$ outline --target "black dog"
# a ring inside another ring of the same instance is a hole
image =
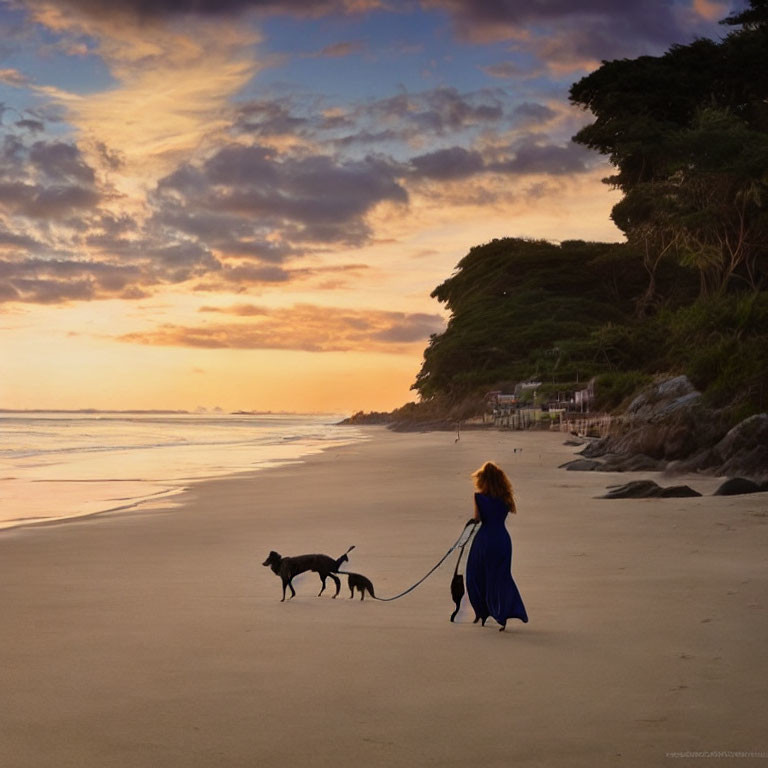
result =
[[[462,599],[465,593],[464,578],[461,574],[454,573],[450,586],[451,597],[454,602],[456,607],[452,614],[449,621],[453,622],[460,609]]]
[[[356,573],[344,572],[348,577],[348,584],[350,591],[350,599],[354,597],[354,589],[359,589],[361,596],[360,600],[364,599],[366,589],[373,598],[376,598],[372,582],[364,576]]]
[[[281,578],[283,591],[281,602],[285,600],[286,587],[291,588],[291,599],[296,593],[291,582],[296,575],[309,571],[318,572],[322,582],[322,587],[318,596],[322,595],[326,587],[326,580],[329,576],[335,583],[336,587],[334,598],[340,593],[340,581],[334,574],[348,560],[347,553],[354,549],[354,544],[340,558],[335,559],[323,554],[311,554],[292,557],[282,557],[276,551],[271,551],[262,565],[271,567],[272,571]]]
[[[450,621],[453,622],[460,609],[462,599],[465,593],[464,577],[458,573],[461,560],[463,556],[465,547],[472,537],[475,532],[478,521],[473,518],[466,523],[465,527],[473,526],[469,535],[461,546],[459,554],[450,586],[451,597],[455,604],[455,609],[450,617]]]

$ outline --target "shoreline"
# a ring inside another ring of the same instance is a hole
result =
[[[298,464],[206,481],[185,491],[181,506],[149,511],[136,509],[67,521],[66,525],[16,528],[0,538],[5,577],[0,582],[0,661],[6,671],[6,712],[0,760],[5,768],[190,766],[200,768],[306,761],[331,768],[342,754],[349,765],[546,766],[657,765],[671,752],[765,749],[762,709],[766,702],[763,639],[768,631],[764,554],[768,541],[768,513],[763,495],[612,501],[592,498],[620,475],[567,472],[556,467],[574,454],[557,433],[466,433],[457,444],[450,433],[397,433],[366,426],[375,438],[326,450]],[[454,607],[448,590],[456,553],[416,590],[391,604],[349,598],[345,579],[338,599],[316,597],[320,582],[314,573],[296,579],[297,598],[280,604],[280,581],[261,564],[268,551],[340,553],[355,543],[348,568],[372,578],[378,596],[392,596],[416,581],[448,550],[471,513],[471,472],[486,459],[498,461],[512,477],[520,512],[507,523],[513,540],[513,573],[529,613],[530,623],[510,622],[505,633],[474,625],[465,601],[455,625],[447,621]]]
[[[282,441],[254,446],[253,450],[258,458],[251,459],[246,467],[236,460],[234,468],[223,468],[223,462],[234,457],[214,454],[214,459],[208,466],[182,467],[177,457],[157,456],[159,462],[170,460],[171,476],[146,476],[133,472],[128,476],[118,476],[119,467],[111,467],[109,473],[99,476],[98,472],[89,477],[90,468],[79,468],[65,463],[53,464],[48,474],[33,466],[15,465],[8,460],[3,487],[5,509],[17,507],[16,517],[0,519],[0,532],[20,528],[62,524],[69,521],[141,507],[147,509],[166,506],[164,501],[184,494],[191,486],[219,478],[247,475],[302,461],[318,452],[361,440],[362,430],[355,427],[356,434],[319,441],[308,435],[298,441],[284,437]],[[159,446],[139,446],[135,454],[146,454]],[[122,449],[116,447],[106,452],[113,463]],[[49,508],[60,508],[60,514],[48,514]],[[197,468],[198,474],[188,474]],[[178,446],[182,451],[188,446]],[[290,446],[288,456],[285,450]]]

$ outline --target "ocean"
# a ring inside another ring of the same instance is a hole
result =
[[[259,470],[299,460],[324,448],[367,439],[359,428],[338,425],[341,415],[127,413],[93,412],[0,412],[0,529],[135,507],[166,507],[174,502],[170,499],[192,483],[229,474]]]

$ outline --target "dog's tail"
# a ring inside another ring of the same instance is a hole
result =
[[[337,573],[338,570],[344,562],[348,562],[348,553],[352,551],[355,547],[355,545],[351,545],[348,549],[342,556],[335,561],[335,569]]]

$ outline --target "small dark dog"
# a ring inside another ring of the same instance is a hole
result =
[[[354,544],[338,560],[324,554],[310,554],[291,557],[282,557],[276,551],[271,551],[262,565],[270,567],[274,573],[281,578],[283,593],[281,602],[285,600],[286,587],[291,589],[291,599],[296,593],[291,582],[295,576],[308,571],[313,571],[318,573],[321,579],[322,587],[318,596],[322,595],[326,587],[326,579],[330,577],[336,585],[336,590],[333,599],[340,593],[340,580],[333,574],[339,571],[343,563],[348,561],[347,554],[354,548]]]
[[[350,599],[354,597],[354,589],[358,589],[361,595],[360,599],[363,601],[366,589],[373,599],[375,596],[373,585],[371,581],[363,575],[355,573],[345,572],[348,577],[348,584],[350,591]]]
[[[460,610],[462,599],[465,593],[464,577],[458,572],[465,548],[474,534],[479,521],[472,518],[466,523],[465,528],[473,526],[469,535],[461,546],[459,554],[450,586],[451,597],[455,604],[455,609],[449,618],[452,623]]]
[[[453,622],[460,609],[462,599],[465,593],[464,578],[462,574],[454,573],[450,586],[451,597],[456,606],[450,617],[450,621]]]

